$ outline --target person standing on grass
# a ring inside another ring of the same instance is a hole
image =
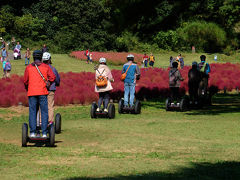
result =
[[[108,113],[108,109],[107,109],[110,99],[110,92],[113,88],[111,84],[111,82],[114,82],[113,75],[112,77],[111,71],[107,65],[106,63],[106,59],[102,57],[102,58],[99,59],[99,66],[95,68],[96,70],[96,80],[103,77],[104,78],[106,78],[107,84],[105,86],[99,87],[96,83],[95,88],[95,92],[99,93],[98,108],[95,110],[99,112],[102,104],[103,103],[104,108],[104,112]]]
[[[16,45],[16,42],[15,37],[12,37],[11,42],[12,49],[13,51]]]
[[[50,64],[52,64],[51,59],[51,54],[47,52],[45,52],[44,54],[43,52],[43,56],[42,59],[43,63],[47,64],[52,70],[54,74],[56,77],[55,81],[52,83],[48,91],[49,91],[49,93],[47,97],[48,101],[48,111],[49,119],[49,123],[54,122],[54,100],[56,88],[58,86],[60,86],[60,77],[57,70],[55,70],[57,69]]]
[[[30,133],[30,137],[36,137],[37,115],[37,110],[39,109],[39,105],[40,105],[41,113],[41,121],[42,137],[47,138],[48,115],[48,103],[47,96],[49,93],[47,87],[49,87],[49,83],[50,83],[54,82],[56,77],[50,67],[42,62],[42,57],[43,53],[39,50],[34,50],[33,55],[34,62],[26,67],[24,74],[24,84],[27,91],[28,98],[29,102],[29,119]],[[44,79],[42,77],[43,75]]]
[[[133,62],[134,60],[134,55],[130,54],[127,57],[128,62],[123,65],[122,74],[125,73],[126,73],[126,77],[124,80],[124,108],[128,108],[130,105],[130,108],[134,108],[135,89],[136,84],[136,80],[139,80],[140,78],[140,70],[138,66]],[[129,97],[130,95],[130,99]]]
[[[149,66],[152,66],[153,67],[155,60],[155,58],[152,53],[151,53],[149,57]]]
[[[144,67],[147,67],[149,57],[148,57],[146,53],[144,53],[144,55],[142,59],[144,64]]]
[[[31,53],[28,47],[25,53],[25,65],[29,65]]]
[[[84,54],[85,54],[85,55],[87,58],[86,63],[89,64],[90,58],[90,53],[89,49],[87,49]]]
[[[8,56],[8,53],[5,47],[3,47],[1,51],[1,62],[2,62],[6,60],[7,60]]]

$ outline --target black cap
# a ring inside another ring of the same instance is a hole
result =
[[[36,60],[42,60],[43,53],[41,52],[43,51],[37,50],[36,49],[33,53],[33,59]]]

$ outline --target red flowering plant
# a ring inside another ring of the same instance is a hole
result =
[[[133,54],[135,58],[134,61],[138,63],[139,64],[141,64],[142,60],[143,54],[134,53],[120,52],[90,52],[92,55],[92,59],[93,61],[97,61],[102,57],[106,58],[109,63],[115,65],[121,65],[125,63],[126,63],[126,58],[128,54]],[[70,53],[70,56],[82,60],[86,60],[87,58],[85,54],[85,51],[74,51]]]
[[[67,73],[60,73],[61,79],[61,86],[57,88],[55,98],[55,105],[81,104],[89,104],[98,99],[98,94],[94,92],[95,82],[95,74],[90,72],[86,72],[76,73],[69,72]],[[158,97],[167,97],[169,94],[169,79],[168,75],[169,69],[157,68],[150,68],[146,69],[142,68],[141,71],[141,79],[137,81],[136,90],[136,94],[137,98],[141,99],[145,98],[150,99]],[[28,107],[28,100],[27,93],[24,87],[23,80],[23,76],[13,75],[12,74],[11,78],[5,79],[0,79],[0,92],[1,96],[0,101],[0,107],[5,107],[14,106],[20,104]],[[225,87],[229,92],[230,91],[240,86],[240,81],[238,80],[240,76],[240,65],[238,64],[224,63],[226,64],[211,64],[211,71],[209,81],[209,86],[217,86],[219,90],[224,90]],[[124,83],[120,80],[121,72],[120,70],[112,70],[113,76],[116,82],[112,83],[113,89],[111,93],[111,98],[114,100],[118,100],[123,97],[124,91]],[[181,90],[183,93],[188,90],[188,72],[191,67],[186,66],[183,70],[180,70],[184,80],[181,84]]]

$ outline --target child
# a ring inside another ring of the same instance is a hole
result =
[[[10,76],[11,68],[11,64],[9,60],[9,59],[5,60],[3,62],[3,78],[9,78]]]
[[[174,61],[172,64],[172,67],[169,72],[169,85],[171,93],[171,97],[172,101],[180,99],[179,98],[179,93],[180,81],[183,81],[184,80],[181,75],[180,71],[178,69],[178,62]]]
[[[28,47],[27,50],[25,53],[25,65],[29,65],[29,64],[31,53]]]
[[[8,53],[5,47],[6,46],[4,46],[1,51],[1,58],[2,56],[1,60],[2,62],[6,60],[8,56]]]
[[[99,93],[98,107],[96,111],[100,112],[101,105],[103,102],[104,108],[104,112],[108,112],[107,108],[110,100],[110,92],[113,88],[111,84],[111,82],[114,82],[114,80],[110,70],[106,64],[106,59],[104,58],[100,58],[99,61],[100,65],[96,68],[96,80],[101,76],[107,79],[107,83],[106,86],[100,87],[96,85],[95,86],[95,92]]]

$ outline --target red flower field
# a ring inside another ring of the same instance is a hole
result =
[[[136,63],[141,64],[142,60],[143,54],[132,53],[122,52],[89,52],[93,55],[92,56],[93,61],[97,61],[102,57],[106,58],[109,63],[116,65],[121,65],[125,63],[126,63],[126,58],[128,54],[133,54],[135,58],[135,62],[138,62]],[[85,62],[87,58],[84,54],[85,51],[74,51],[69,55],[72,57],[74,57],[81,60],[85,60]]]
[[[89,104],[94,101],[98,100],[98,94],[94,92],[95,78],[94,73],[88,72],[74,73],[70,72],[68,73],[60,73],[61,79],[61,86],[57,88],[55,100],[55,105],[82,104]],[[148,99],[159,97],[166,97],[169,95],[168,80],[168,69],[154,68],[149,68],[147,69],[141,69],[141,79],[137,83],[136,92],[136,96],[141,99],[145,98]],[[17,105],[20,103],[24,105],[24,106],[28,106],[28,100],[26,91],[23,84],[23,77],[16,75],[12,75],[10,79],[0,79],[0,92],[1,96],[0,101],[0,107],[7,107]],[[238,87],[240,87],[240,83],[239,79],[240,75],[240,65],[238,64],[224,63],[226,64],[211,64],[211,71],[209,81],[209,86],[217,86],[221,91],[226,87],[228,91],[230,91]],[[121,71],[117,70],[111,70],[115,80],[112,84],[114,89],[111,94],[111,99],[117,100],[121,97],[123,97],[123,84],[120,80]],[[184,67],[181,73],[185,80],[182,82],[181,87],[182,92],[188,91],[187,83],[188,81],[187,74],[190,67]]]

